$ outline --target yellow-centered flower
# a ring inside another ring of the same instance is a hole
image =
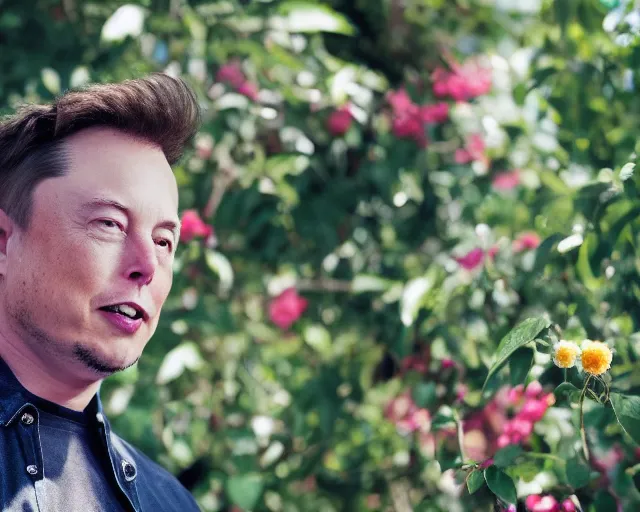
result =
[[[553,361],[555,365],[561,368],[571,368],[575,365],[577,357],[580,355],[580,349],[577,344],[571,341],[562,340],[556,344],[554,348],[554,354]]]
[[[593,375],[600,375],[606,372],[610,367],[613,355],[611,349],[604,343],[599,341],[585,340],[582,345],[581,362],[584,371]]]

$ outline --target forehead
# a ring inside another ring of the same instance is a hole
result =
[[[65,143],[65,149],[69,159],[68,173],[62,179],[50,180],[50,185],[57,188],[56,195],[74,196],[80,199],[98,195],[112,198],[132,208],[164,215],[175,213],[178,207],[178,192],[175,177],[162,151],[159,147],[137,139],[113,129],[100,127],[84,130],[68,138]]]

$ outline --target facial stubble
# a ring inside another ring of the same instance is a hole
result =
[[[56,356],[62,354],[71,346],[71,356],[75,362],[79,362],[88,369],[101,376],[105,377],[120,371],[123,371],[139,362],[139,357],[132,362],[125,365],[115,365],[111,364],[99,355],[96,351],[89,348],[80,341],[64,342],[51,336],[36,325],[28,309],[23,305],[15,304],[15,309],[10,309],[9,313],[26,334],[30,337],[48,353]]]

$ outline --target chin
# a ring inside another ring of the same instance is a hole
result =
[[[135,357],[131,355],[127,357],[110,357],[98,351],[76,343],[73,349],[73,354],[75,359],[83,364],[87,368],[96,373],[107,376],[127,369],[137,363],[139,356]]]

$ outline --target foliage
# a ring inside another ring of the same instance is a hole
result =
[[[24,101],[47,100],[65,88],[91,81],[119,80],[160,69],[183,77],[195,87],[205,112],[202,130],[176,174],[180,187],[184,243],[177,256],[174,288],[157,332],[137,367],[106,380],[102,391],[117,430],[180,476],[206,510],[340,511],[373,510],[485,510],[522,503],[529,509],[638,510],[639,350],[639,179],[634,170],[638,113],[639,16],[628,2],[585,0],[462,0],[188,1],[148,0],[117,10],[122,2],[37,0],[37,8],[15,0],[0,1],[0,97],[7,111]],[[614,352],[610,371],[594,376],[579,365],[560,370],[552,361],[559,341],[601,340]]]

